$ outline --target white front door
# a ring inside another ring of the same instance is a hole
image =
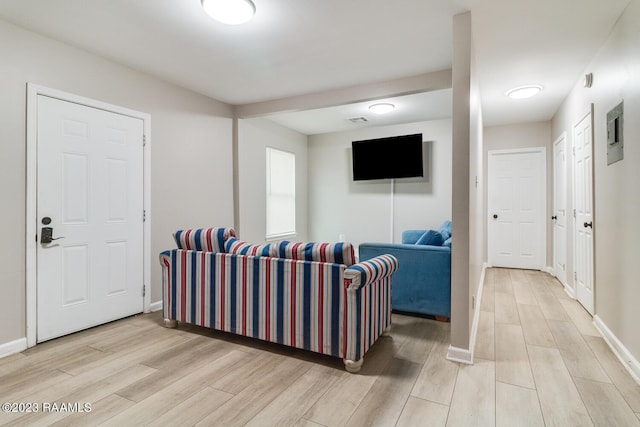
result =
[[[566,260],[567,254],[567,214],[566,191],[566,139],[564,133],[554,144],[554,165],[553,188],[553,212],[552,216],[553,232],[553,247],[554,251],[553,262],[553,273],[563,285],[567,284]]]
[[[546,230],[544,217],[545,209],[545,148],[530,149],[507,151],[490,151],[488,162],[489,181],[488,186],[488,259],[490,266],[531,269],[544,269]]]
[[[575,227],[575,274],[574,278],[577,299],[589,313],[594,314],[593,278],[594,274],[593,243],[593,158],[592,135],[592,116],[590,112],[574,126],[574,205]]]
[[[143,120],[45,96],[37,95],[37,210],[38,232],[37,259],[37,341],[39,342],[84,329],[143,311]],[[48,236],[56,239],[49,242]]]

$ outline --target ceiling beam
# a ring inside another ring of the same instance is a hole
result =
[[[285,112],[292,112],[337,106],[359,102],[371,101],[383,98],[400,96],[451,88],[452,84],[451,70],[444,70],[393,80],[370,84],[366,84],[296,96],[235,106],[236,118],[250,118]]]

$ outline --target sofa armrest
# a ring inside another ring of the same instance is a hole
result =
[[[345,269],[344,278],[348,290],[356,290],[372,283],[390,276],[398,269],[399,265],[397,258],[393,255],[383,254],[369,260],[360,262]]]
[[[171,262],[171,251],[167,250],[162,252],[159,254],[159,261],[161,266],[163,267],[169,263]]]

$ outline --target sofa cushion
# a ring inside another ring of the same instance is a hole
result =
[[[415,244],[419,245],[442,246],[444,239],[442,235],[438,231],[432,230],[427,230],[418,240]]]
[[[450,237],[444,241],[442,245],[443,246],[447,247],[451,247],[452,238]]]
[[[350,242],[340,242],[338,243],[290,243],[280,246],[279,257],[290,259],[323,262],[342,264],[350,266],[356,263],[354,247]]]
[[[443,222],[443,223],[438,230],[439,233],[442,234],[443,238],[445,241],[451,237],[452,235],[452,225],[451,221],[447,220]]]
[[[243,241],[239,241],[236,237],[230,237],[225,244],[225,251],[230,254],[257,256],[278,257],[280,245],[290,243],[288,242],[278,242],[271,244],[260,245],[252,244]]]
[[[173,234],[175,242],[179,249],[203,251],[216,253],[225,251],[225,241],[231,237],[235,237],[235,231],[231,228],[208,228],[204,229],[196,229],[178,230]]]

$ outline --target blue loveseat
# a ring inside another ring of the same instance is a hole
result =
[[[402,233],[402,244],[376,243],[362,243],[359,247],[360,260],[367,260],[383,254],[391,254],[399,260],[399,269],[394,273],[392,288],[392,307],[394,311],[450,318],[451,306],[451,221],[447,221],[437,230],[407,230]]]

